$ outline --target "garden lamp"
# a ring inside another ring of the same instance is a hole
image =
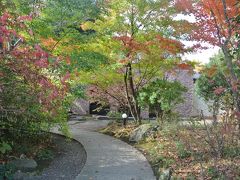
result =
[[[122,115],[123,121],[123,125],[126,126],[127,121],[127,117],[128,117],[126,113],[123,113]]]

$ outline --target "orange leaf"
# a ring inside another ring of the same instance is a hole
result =
[[[187,70],[191,69],[191,66],[185,63],[180,63],[182,64],[178,64],[178,66],[180,69]]]

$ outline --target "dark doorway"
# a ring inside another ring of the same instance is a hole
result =
[[[106,116],[109,111],[110,111],[110,107],[108,106],[103,106],[100,104],[96,102],[95,103],[91,103],[90,106],[90,114],[101,115]]]
[[[156,113],[154,112],[150,112],[149,114],[149,118],[156,118]]]
[[[149,118],[156,118],[156,113],[153,107],[151,105],[149,108]]]

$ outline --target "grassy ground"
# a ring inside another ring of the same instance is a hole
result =
[[[141,151],[142,151],[149,161],[156,175],[159,176],[159,169],[166,169],[171,168],[173,173],[173,177],[180,179],[240,179],[240,150],[238,144],[226,144],[225,151],[221,157],[215,157],[212,149],[206,141],[207,137],[206,131],[200,127],[191,128],[177,125],[177,123],[165,123],[162,127],[156,134],[151,135],[144,140],[138,143],[132,144]],[[113,122],[99,132],[107,134],[128,142],[129,136],[133,130],[138,126],[133,123],[129,123],[125,128],[119,123]],[[213,135],[212,144],[215,145],[214,137]],[[229,143],[227,140],[225,143]]]

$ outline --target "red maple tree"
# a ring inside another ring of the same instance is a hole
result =
[[[69,77],[69,73],[55,78],[59,79],[60,84],[56,85],[53,81],[48,72],[50,70],[56,69],[56,63],[50,63],[49,58],[56,59],[58,58],[51,55],[51,54],[45,51],[37,44],[33,45],[26,40],[21,34],[25,33],[25,36],[31,36],[31,30],[29,30],[25,23],[27,21],[31,21],[31,16],[22,16],[16,17],[6,12],[0,17],[0,58],[1,66],[5,67],[10,71],[17,77],[26,84],[32,89],[33,95],[37,97],[39,103],[44,111],[53,112],[56,110],[56,106],[61,104],[60,100],[64,98],[65,95],[68,90],[68,85],[66,81]],[[0,90],[4,92],[5,85],[4,83],[0,83]],[[9,75],[4,71],[0,73],[0,77],[4,77]],[[4,110],[9,107],[4,107],[4,105],[0,103],[0,109]]]
[[[226,75],[228,82],[231,86],[231,89],[233,94],[236,112],[240,112],[240,96],[239,91],[240,81],[238,76],[234,68],[234,64],[239,62],[239,58],[234,51],[239,47],[239,41],[236,37],[240,32],[240,25],[235,19],[240,13],[240,9],[238,5],[239,1],[237,0],[201,0],[197,1],[191,0],[177,0],[176,2],[178,9],[182,10],[184,14],[194,15],[195,21],[193,24],[195,27],[190,35],[190,40],[198,41],[200,45],[201,42],[206,42],[214,46],[220,47],[224,55],[224,59],[227,66],[228,72]],[[240,117],[238,117],[239,121],[240,126]]]

